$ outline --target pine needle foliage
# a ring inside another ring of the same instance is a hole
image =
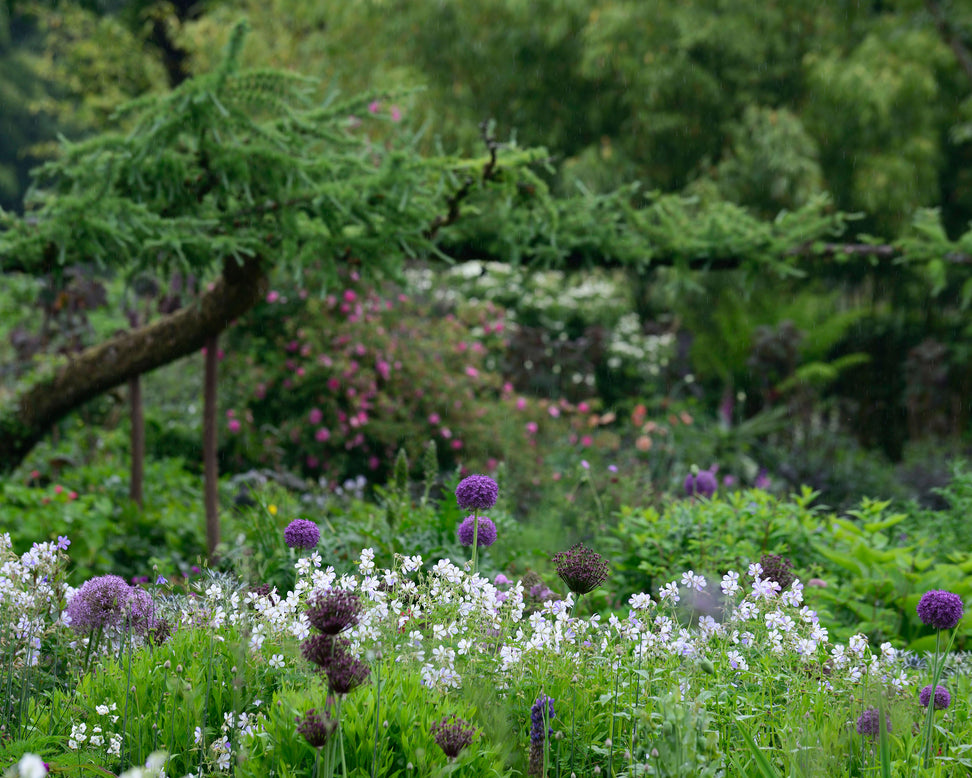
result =
[[[201,275],[227,261],[261,257],[266,263],[297,269],[319,260],[323,273],[335,273],[340,259],[359,261],[364,274],[395,275],[401,256],[430,251],[433,243],[429,225],[452,206],[457,190],[464,187],[463,202],[474,203],[487,189],[515,187],[516,175],[496,175],[495,150],[481,160],[420,157],[407,134],[378,146],[353,116],[366,114],[367,97],[314,104],[314,81],[290,72],[266,69],[241,70],[238,65],[248,26],[241,22],[234,30],[220,66],[164,94],[144,96],[121,107],[114,118],[119,128],[76,143],[63,140],[60,156],[36,169],[24,219],[0,213],[0,269],[46,272],[77,263],[93,263],[102,269],[132,275],[146,271],[163,277],[176,270]],[[543,151],[523,151],[507,145],[502,159],[504,169],[524,165],[542,157]]]

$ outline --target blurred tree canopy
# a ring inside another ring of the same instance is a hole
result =
[[[570,193],[576,178],[598,193],[638,180],[645,189],[719,196],[768,216],[803,205],[818,192],[829,192],[838,208],[866,214],[861,230],[894,239],[920,207],[940,207],[950,235],[963,231],[972,214],[972,63],[972,7],[954,0],[837,1],[641,0],[363,0],[355,3],[303,0],[218,0],[202,5],[144,0],[126,4],[70,0],[51,5],[38,0],[5,0],[0,18],[0,72],[5,93],[0,155],[0,201],[8,209],[24,191],[28,164],[46,152],[55,131],[77,134],[101,126],[110,108],[124,98],[176,84],[188,74],[211,70],[235,20],[246,15],[254,30],[243,64],[288,68],[320,78],[324,88],[400,90],[421,85],[426,90],[375,104],[386,117],[404,112],[417,123],[434,118],[437,136],[425,139],[468,153],[477,149],[480,121],[495,118],[500,136],[513,132],[522,144],[545,146],[557,156],[560,190]]]
[[[972,6],[950,0],[855,2],[771,0],[756,4],[734,0],[367,0],[355,3],[231,0],[183,26],[182,42],[198,61],[211,57],[209,42],[241,11],[253,20],[258,40],[250,56],[282,66],[295,66],[352,88],[369,84],[428,86],[408,107],[421,118],[435,117],[445,143],[473,149],[480,120],[492,118],[526,144],[544,145],[558,154],[564,191],[575,177],[601,193],[637,179],[648,189],[709,192],[768,215],[804,204],[817,192],[828,191],[840,209],[866,213],[861,229],[893,239],[920,207],[941,207],[950,234],[964,230],[972,210],[972,74],[963,64],[963,51],[972,47]]]

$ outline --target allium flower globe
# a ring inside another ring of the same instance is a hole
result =
[[[880,731],[880,714],[876,707],[865,710],[857,720],[856,731],[860,734],[866,736],[873,737],[878,735]],[[885,726],[887,731],[891,732],[891,722],[889,717],[885,714]]]
[[[475,524],[478,520],[478,533],[475,538],[478,549],[490,546],[494,543],[497,537],[497,529],[494,522],[487,517],[470,515],[458,526],[458,536],[460,543],[464,546],[473,546]]]
[[[477,730],[463,719],[453,715],[449,717],[444,717],[440,720],[432,723],[431,732],[435,741],[450,760],[457,758],[461,751],[471,744]]]
[[[558,575],[573,593],[580,595],[588,593],[602,584],[608,578],[608,562],[599,554],[579,542],[566,551],[554,554],[552,558]]]
[[[365,681],[370,673],[370,668],[367,663],[353,656],[347,652],[334,656],[324,669],[328,679],[329,685],[332,691],[338,694],[345,695],[349,693]]]
[[[697,495],[701,497],[710,498],[714,495],[718,487],[716,476],[712,472],[703,470],[696,473],[690,473],[686,478],[684,482],[684,488],[687,496],[691,497]]]
[[[461,509],[478,511],[490,509],[495,505],[498,495],[498,484],[491,478],[484,475],[472,475],[459,482],[455,492],[458,504]]]
[[[313,708],[306,712],[303,718],[297,717],[297,732],[304,737],[308,744],[315,748],[322,748],[328,741],[337,726],[337,721],[326,714],[320,714]]]
[[[350,643],[347,639],[328,634],[314,634],[305,639],[301,645],[301,653],[306,660],[322,669],[326,669],[335,658],[346,653],[350,650]]]
[[[954,628],[960,621],[964,613],[964,606],[961,598],[953,593],[941,590],[931,590],[923,594],[916,608],[920,620],[925,624],[939,630],[946,630]]]
[[[949,692],[945,687],[939,685],[935,687],[934,696],[934,710],[945,710],[950,706],[951,696]],[[919,702],[921,706],[927,708],[932,699],[932,686],[929,684],[921,689],[919,697]]]
[[[65,615],[72,629],[79,634],[88,634],[95,630],[119,630],[125,627],[126,620],[130,620],[131,629],[138,634],[146,633],[154,624],[154,606],[150,596],[145,590],[129,586],[120,576],[110,574],[89,579],[75,593],[67,606]]]
[[[316,591],[310,596],[306,613],[311,625],[324,634],[334,635],[358,623],[358,619],[361,609],[361,601],[359,595],[349,591],[333,589],[325,591]]]
[[[295,519],[284,529],[284,538],[287,545],[292,548],[305,549],[313,548],[318,544],[320,537],[320,530],[314,522],[304,519]]]

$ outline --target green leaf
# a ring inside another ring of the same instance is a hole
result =
[[[738,719],[736,725],[742,735],[747,747],[752,755],[759,773],[762,778],[782,778],[779,773],[775,770],[761,750],[758,747],[750,734]]]

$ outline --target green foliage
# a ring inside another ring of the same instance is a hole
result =
[[[622,507],[609,537],[605,539],[605,555],[612,560],[613,580],[620,601],[637,591],[654,592],[686,569],[715,578],[730,570],[744,570],[749,563],[758,561],[763,554],[780,554],[791,559],[803,583],[815,575],[819,561],[815,553],[814,537],[823,531],[826,519],[811,505],[816,495],[808,490],[781,501],[762,489],[730,492],[710,501],[689,499],[672,501],[660,509]]]
[[[72,557],[77,564],[71,575],[75,586],[95,575],[111,573],[130,579],[137,577],[156,577],[150,565],[166,564],[166,574],[179,569],[186,570],[203,553],[201,487],[178,460],[149,460],[146,464],[145,506],[141,511],[128,499],[128,479],[119,476],[117,462],[110,460],[76,467],[58,476],[46,469],[29,472],[24,481],[0,480],[0,497],[5,507],[1,530],[10,533],[14,548],[23,553],[34,543],[65,536],[70,540]]]
[[[938,539],[925,528],[917,529],[914,538],[897,530],[906,517],[903,513],[888,513],[889,503],[864,499],[859,510],[849,512],[849,518],[832,518],[827,536],[817,544],[817,553],[831,564],[825,576],[838,584],[821,590],[820,596],[837,618],[877,640],[901,640],[913,651],[929,651],[934,649],[935,634],[917,618],[916,607],[922,593],[936,589],[954,591],[964,598],[972,596],[972,556],[966,550],[939,544]],[[967,646],[972,628],[960,626],[956,634],[957,648]]]
[[[164,750],[171,754],[170,771],[179,775],[196,771],[198,765],[210,758],[205,749],[222,735],[238,745],[243,736],[237,727],[227,730],[223,713],[258,715],[254,701],[270,699],[283,680],[263,662],[249,661],[245,635],[231,631],[216,639],[211,628],[179,628],[167,642],[153,650],[122,651],[105,661],[97,671],[84,675],[72,693],[51,696],[49,719],[37,721],[38,730],[51,732],[65,742],[74,728],[83,723],[89,739],[95,726],[101,726],[105,745],[87,743],[78,750],[78,755],[63,754],[52,761],[66,771],[78,761],[117,767],[120,756],[107,753],[111,734],[121,734],[127,763],[143,764],[151,751]],[[204,733],[198,742],[193,733],[198,726]],[[113,706],[107,714],[97,711],[98,706]],[[291,664],[300,661],[291,655]]]
[[[395,667],[393,658],[375,656],[370,682],[340,701],[340,714],[348,776],[378,775],[399,778],[411,774],[443,776],[456,772],[487,776],[510,776],[504,764],[508,745],[501,738],[512,733],[486,731],[480,722],[489,712],[481,712],[471,701],[445,698],[423,685],[419,674]],[[314,768],[315,752],[295,729],[295,720],[311,709],[326,710],[326,686],[310,680],[295,688],[287,688],[274,695],[264,732],[252,738],[245,756],[237,767],[237,775],[258,778],[274,773],[279,776],[309,775]],[[463,750],[456,762],[449,762],[432,737],[431,724],[448,714],[454,714],[476,725],[478,736],[472,747]]]

